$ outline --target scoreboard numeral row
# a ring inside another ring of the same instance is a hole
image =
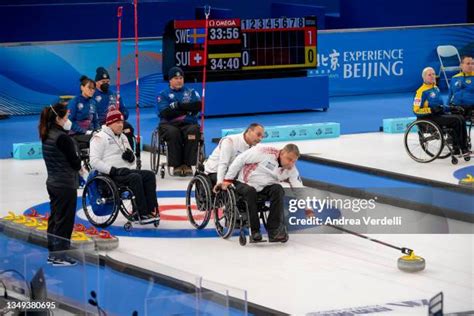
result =
[[[301,17],[299,18],[282,18],[260,19],[246,19],[241,21],[241,28],[244,32],[244,30],[255,30],[276,29],[297,28],[301,28],[305,26],[305,18]]]

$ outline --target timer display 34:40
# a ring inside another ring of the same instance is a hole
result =
[[[235,70],[240,68],[240,58],[236,57],[232,58],[212,58],[208,61],[210,61],[210,69],[213,70]]]

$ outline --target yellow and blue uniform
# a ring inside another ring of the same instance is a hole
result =
[[[451,78],[450,89],[448,100],[449,103],[459,106],[474,107],[474,72],[467,73],[461,72]]]
[[[467,144],[467,135],[465,122],[462,116],[450,114],[447,114],[448,108],[444,106],[443,101],[441,97],[439,88],[434,84],[429,84],[423,83],[423,85],[417,90],[414,101],[413,108],[413,112],[419,119],[423,119],[431,121],[435,123],[441,127],[445,127],[453,129],[454,133],[453,137],[455,154],[458,154],[461,149],[463,153],[468,151]]]
[[[434,84],[429,84],[423,83],[423,84],[416,92],[416,93],[413,105],[413,110],[414,114],[418,117],[423,117],[437,113],[438,113],[440,108],[443,110],[440,112],[445,112],[443,101],[441,97],[439,88]]]

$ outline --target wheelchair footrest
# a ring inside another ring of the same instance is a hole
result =
[[[133,224],[144,225],[153,224],[157,222],[160,222],[160,218],[158,216],[157,218],[145,222],[141,220],[134,220],[129,222]]]
[[[265,239],[263,239],[259,241],[256,241],[253,239],[251,237],[249,243],[264,243],[269,241]]]

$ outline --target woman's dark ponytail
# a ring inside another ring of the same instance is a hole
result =
[[[40,120],[38,130],[39,128],[39,133],[40,139],[44,142],[47,138],[50,130],[56,121],[56,117],[63,118],[67,113],[67,106],[58,102],[57,104],[48,106],[43,109],[40,115]]]

